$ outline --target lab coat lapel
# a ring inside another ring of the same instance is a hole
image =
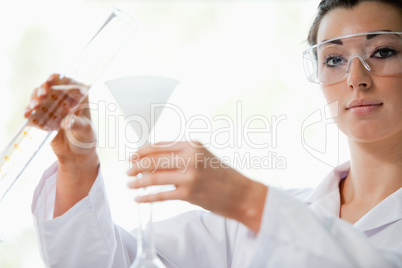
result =
[[[346,178],[349,172],[350,166],[349,161],[333,169],[317,187],[312,193],[310,197],[307,199],[307,203],[313,211],[320,215],[329,215],[339,217],[340,209],[340,203],[339,184],[342,179]]]
[[[371,230],[376,229],[402,219],[402,188],[401,188],[389,196],[371,210],[354,224],[355,227],[361,231],[366,232]]]
[[[346,162],[338,166],[330,173],[324,179],[312,193],[307,200],[307,203],[313,211],[321,215],[331,215],[339,218],[340,206],[340,200],[339,185],[340,181],[347,177],[350,169],[350,163]],[[402,188],[401,188],[389,196],[356,222],[353,226],[364,233],[381,227],[402,219]]]

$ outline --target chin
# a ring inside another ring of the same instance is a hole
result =
[[[355,130],[351,131],[350,129],[347,133],[344,132],[345,134],[348,138],[349,142],[353,142],[369,144],[379,143],[390,143],[388,142],[399,144],[402,139],[402,133],[395,133],[384,131],[384,129],[371,129],[367,131],[363,130]]]
[[[363,143],[374,143],[383,141],[388,139],[393,136],[392,132],[388,131],[384,126],[382,127],[378,125],[368,124],[367,122],[360,124],[355,123],[350,127],[346,129],[339,125],[341,131],[346,135],[349,141]]]

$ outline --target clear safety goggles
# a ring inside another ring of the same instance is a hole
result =
[[[398,32],[376,31],[377,32],[369,32],[347,35],[335,38],[319,43],[304,51],[303,56],[304,69],[307,77],[310,82],[321,84],[330,84],[342,81],[348,75],[351,65],[354,60],[358,60],[369,72],[379,76],[394,76],[402,73],[402,32]]]

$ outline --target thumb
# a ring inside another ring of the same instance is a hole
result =
[[[90,120],[84,117],[73,114],[69,114],[61,121],[61,128],[64,130],[66,138],[70,144],[77,148],[83,149],[94,148],[96,147],[96,137],[90,121]]]
[[[76,115],[83,117],[85,117],[90,120],[91,118],[90,107],[88,97],[88,95],[86,95],[80,102],[80,103],[75,106],[70,113],[72,112],[73,113]]]

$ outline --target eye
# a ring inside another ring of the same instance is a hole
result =
[[[379,58],[389,58],[397,54],[397,51],[393,50],[395,49],[387,48],[380,48],[373,52],[372,57]]]
[[[346,63],[346,61],[343,57],[335,55],[333,55],[325,58],[324,63],[326,66],[331,68],[339,66],[345,63]]]

